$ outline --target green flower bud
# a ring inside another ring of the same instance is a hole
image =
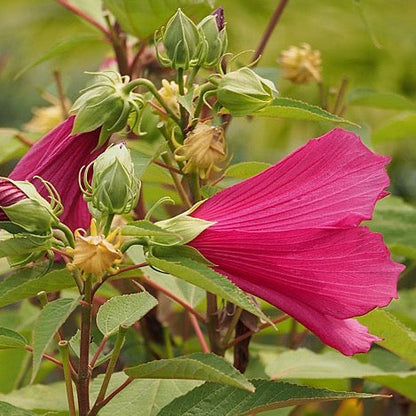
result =
[[[33,185],[27,181],[14,181],[8,178],[0,178],[0,227],[13,234],[25,233],[40,234],[50,234],[52,227],[59,223],[56,213],[49,203],[41,196]]]
[[[258,75],[251,69],[245,67],[236,71],[230,72],[225,75],[219,80],[217,89],[218,101],[234,116],[244,116],[252,114],[270,104],[276,95],[277,91],[273,83],[269,80],[263,78]]]
[[[217,23],[217,17],[213,15],[209,15],[202,20],[197,26],[202,35],[204,40],[199,65],[206,68],[215,67],[221,60],[227,48],[228,40],[225,26],[220,30]]]
[[[129,81],[129,77],[122,77],[117,72],[109,71],[97,73],[98,79],[96,83],[84,90],[82,95],[78,98],[72,107],[71,112],[77,112],[72,133],[72,134],[88,132],[101,127],[98,148],[109,138],[112,133],[122,130],[126,126],[131,112],[135,113],[136,120],[139,120],[144,101],[141,95],[133,92],[126,86]]]
[[[202,44],[201,36],[197,27],[180,9],[174,15],[168,22],[162,34],[156,40],[156,44],[162,41],[167,56],[160,55],[156,47],[158,58],[162,65],[177,69],[181,68],[185,70],[197,64]]]
[[[122,214],[130,212],[136,205],[138,200],[140,184],[135,175],[133,165],[129,151],[124,144],[118,144],[110,147],[95,160],[92,164],[93,170],[92,183],[88,184],[88,176],[90,165],[84,170],[84,198],[92,208],[106,214]]]

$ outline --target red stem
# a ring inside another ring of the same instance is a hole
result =
[[[61,367],[63,367],[63,363],[55,358],[47,354],[42,354],[43,357],[48,360]],[[24,348],[28,351],[33,353],[33,347],[26,345]]]
[[[102,340],[97,349],[90,363],[90,368],[93,369],[97,360],[105,345],[108,340],[108,336],[106,335],[105,335]]]
[[[196,335],[199,341],[204,352],[205,353],[210,353],[210,350],[206,342],[198,322],[194,314],[188,312],[190,321],[194,329]]]

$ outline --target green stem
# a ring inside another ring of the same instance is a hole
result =
[[[72,383],[70,366],[69,359],[69,346],[68,341],[63,340],[58,343],[61,352],[66,390],[67,397],[69,409],[69,416],[76,416],[76,411],[75,407],[73,386]]]
[[[94,409],[98,403],[104,400],[108,387],[110,380],[115,368],[126,334],[128,327],[123,325],[120,325],[117,337],[111,357],[99,392],[95,404]]]
[[[237,307],[231,322],[225,335],[222,340],[222,344],[224,348],[225,349],[229,342],[231,338],[236,326],[238,322],[242,312],[242,308],[238,307]]]
[[[84,302],[81,303],[81,329],[80,352],[78,375],[78,400],[79,416],[87,416],[89,409],[89,383],[91,372],[89,366],[89,354],[91,330],[91,310],[92,298],[91,294],[92,282],[92,278],[91,274],[87,274],[84,286]]]
[[[198,66],[198,65],[194,67],[188,79],[186,84],[188,88],[191,88],[194,80],[198,72],[199,72],[200,66]]]
[[[185,95],[184,76],[184,72],[183,68],[178,68],[177,77],[177,81],[180,95],[183,96]],[[185,108],[181,105],[179,105],[181,118],[181,126],[183,131],[184,131],[187,125],[187,114]]]
[[[193,198],[193,202],[195,203],[201,200],[202,198],[200,190],[200,186],[199,177],[198,173],[192,173],[184,176],[187,178]]]
[[[55,227],[57,229],[61,230],[64,234],[66,238],[68,245],[73,248],[75,247],[75,243],[73,234],[71,230],[66,225],[62,223],[58,223]]]
[[[163,325],[163,334],[165,345],[166,353],[166,357],[169,358],[173,358],[174,356],[171,339],[170,337],[169,326],[165,325]]]
[[[125,93],[129,93],[137,87],[142,86],[148,89],[157,100],[173,121],[181,127],[181,121],[172,111],[159,93],[155,86],[150,80],[143,78],[139,78],[132,81],[123,88]]]
[[[107,236],[109,233],[111,229],[111,227],[115,214],[108,214],[106,217],[104,227],[104,231],[103,229],[104,236]]]
[[[213,84],[209,83],[206,83],[201,86],[199,95],[196,107],[195,106],[194,117],[193,115],[194,119],[192,126],[194,127],[194,126],[197,122],[200,114],[202,110],[204,103],[204,97],[207,92],[215,90],[216,88]]]

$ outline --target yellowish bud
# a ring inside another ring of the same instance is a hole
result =
[[[175,152],[175,156],[176,160],[185,162],[183,173],[198,172],[202,178],[207,178],[212,170],[218,170],[217,164],[225,160],[227,155],[225,138],[223,128],[216,126],[211,126],[205,123],[199,122],[192,131],[187,134],[183,144],[178,146]]]
[[[172,112],[174,114],[178,117],[180,116],[180,110],[179,103],[177,98],[179,95],[179,87],[174,81],[168,82],[165,78],[162,81],[162,88],[159,89],[159,93],[169,108]]]
[[[312,50],[311,46],[307,43],[303,43],[299,46],[292,46],[288,49],[281,52],[279,60],[282,70],[282,77],[290,80],[295,83],[306,83],[313,80],[317,82],[321,82],[321,54],[319,50]]]
[[[107,236],[107,238],[103,235],[97,233],[95,222],[91,222],[91,235],[82,235],[86,232],[83,230],[77,230],[75,233],[75,248],[71,250],[73,257],[72,262],[67,264],[70,269],[78,269],[84,272],[94,274],[100,280],[105,271],[112,271],[112,266],[122,261],[123,255],[119,249],[121,241],[120,236],[120,231],[116,230]],[[113,244],[113,240],[117,241]]]

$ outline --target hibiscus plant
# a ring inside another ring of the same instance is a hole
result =
[[[0,348],[20,363],[13,393],[0,395],[0,415],[248,415],[283,408],[272,415],[289,414],[293,406],[336,401],[337,414],[363,415],[362,399],[389,401],[380,385],[415,400],[401,379],[415,384],[415,333],[383,309],[396,297],[399,274],[405,269],[406,252],[390,252],[379,230],[371,221],[376,204],[388,196],[389,178],[385,169],[391,158],[374,152],[357,136],[358,126],[343,117],[343,87],[330,110],[325,104],[326,89],[321,70],[321,53],[305,43],[283,51],[279,57],[280,77],[296,84],[315,84],[321,92],[321,107],[280,95],[273,78],[260,65],[262,53],[288,1],[279,2],[256,52],[229,50],[227,20],[221,7],[214,9],[211,1],[150,1],[104,0],[102,15],[88,3],[57,1],[96,28],[112,51],[95,72],[88,72],[88,83],[71,105],[65,95],[58,75],[59,97],[49,113],[39,113],[31,125],[42,124],[58,107],[58,117],[35,143],[20,132],[15,136],[29,148],[0,183],[0,255],[8,261],[0,286],[0,305],[20,318],[0,321]],[[306,144],[276,163],[235,162],[233,144],[226,138],[234,120],[258,117],[301,119],[322,124],[319,138],[298,137]],[[366,357],[377,351],[401,364],[400,371],[372,364]],[[369,378],[369,384],[338,384],[333,381]]]

